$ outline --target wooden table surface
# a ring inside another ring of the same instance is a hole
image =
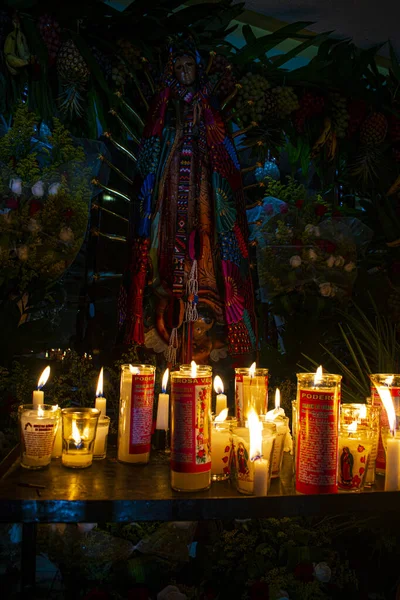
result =
[[[350,512],[373,512],[398,510],[400,503],[400,492],[383,492],[383,477],[378,477],[377,485],[371,490],[360,493],[347,493],[323,495],[296,495],[294,490],[291,457],[285,453],[281,479],[272,480],[270,495],[264,498],[250,497],[239,494],[230,481],[214,483],[209,491],[190,493],[177,493],[170,488],[168,458],[163,454],[155,452],[149,465],[139,466],[120,464],[115,457],[115,448],[111,447],[107,459],[94,462],[89,469],[75,470],[62,467],[60,459],[55,459],[48,468],[42,471],[30,471],[20,467],[17,448],[0,466],[0,522],[44,523],[59,522],[126,522],[142,520],[189,520],[295,516],[299,515],[334,514]],[[41,490],[34,487],[20,487],[21,483],[44,486]]]

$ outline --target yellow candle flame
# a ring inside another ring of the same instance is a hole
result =
[[[41,390],[46,383],[49,377],[50,373],[50,366],[47,366],[43,371],[38,381],[38,390]]]
[[[39,417],[43,417],[44,415],[44,411],[41,406],[42,405],[38,405],[37,410],[37,416]]]
[[[74,418],[72,421],[72,432],[71,434],[74,441],[76,445],[79,445],[80,444],[82,440],[79,429],[76,423],[76,421]]]
[[[229,408],[224,408],[215,418],[215,423],[221,423],[225,421],[227,417]]]
[[[360,407],[359,416],[360,419],[365,419],[367,415],[367,406],[368,405],[364,404]]]
[[[395,435],[396,425],[396,416],[394,407],[393,402],[390,391],[387,387],[376,385],[375,381],[374,383],[387,413],[389,423],[389,427],[392,435]]]
[[[353,421],[348,427],[348,432],[356,432],[358,427],[357,421]]]
[[[214,379],[214,389],[217,394],[223,394],[224,392],[224,386],[221,377],[217,375]]]
[[[279,409],[280,407],[280,392],[279,388],[276,388],[275,397],[275,409]]]
[[[167,368],[164,373],[163,375],[162,382],[162,392],[165,393],[166,391],[167,386],[169,377],[169,369]]]
[[[254,459],[262,455],[262,429],[263,427],[262,422],[259,421],[259,418],[255,410],[252,408],[249,412],[247,417],[250,437],[250,460]]]
[[[102,367],[99,375],[96,393],[96,397],[103,397],[103,367]]]
[[[195,361],[193,359],[191,362],[191,377],[195,378],[197,375],[197,365]]]
[[[136,375],[140,374],[140,369],[137,367],[132,367],[134,366],[130,364],[129,367],[129,371],[130,369],[131,374]]]
[[[394,377],[394,375],[390,375],[392,376],[388,376],[384,381],[384,384],[389,387],[392,385]]]
[[[253,378],[255,376],[256,366],[256,362],[253,362],[249,369],[249,374],[250,378]]]
[[[317,385],[321,383],[323,374],[322,366],[319,366],[315,374],[314,379],[314,385]]]

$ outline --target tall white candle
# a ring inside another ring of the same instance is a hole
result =
[[[260,457],[254,460],[254,496],[266,496],[268,491],[268,476],[269,462]]]
[[[38,406],[40,404],[44,404],[44,393],[42,390],[48,379],[50,374],[50,366],[47,366],[42,373],[39,379],[38,384],[37,390],[33,390],[33,398],[32,402],[34,406]]]
[[[262,424],[259,420],[257,413],[252,408],[248,415],[248,422],[250,433],[250,459],[254,464],[254,484],[253,493],[258,496],[266,496],[268,489],[268,461],[263,459],[262,454]]]
[[[400,439],[399,435],[396,435],[396,416],[392,396],[389,388],[381,385],[377,385],[374,381],[377,390],[387,413],[391,435],[387,438],[386,457],[385,487],[385,491],[395,491],[400,490]],[[388,381],[389,386],[391,382]]]
[[[62,454],[62,422],[61,415],[60,417],[54,443],[52,454],[52,458],[60,457]],[[53,406],[54,411],[58,410],[58,405]]]
[[[221,412],[227,408],[227,397],[224,393],[224,388],[223,383],[221,378],[217,375],[214,379],[214,389],[217,395],[216,398],[216,405],[215,414],[218,416]]]
[[[103,395],[103,367],[102,367],[99,375],[97,388],[96,393],[95,408],[100,411],[100,418],[106,416],[106,405],[107,401],[105,397]]]
[[[163,376],[162,385],[162,391],[159,395],[158,399],[157,416],[156,425],[156,429],[168,431],[169,427],[169,394],[166,393],[166,391],[169,375],[169,369],[166,369]]]

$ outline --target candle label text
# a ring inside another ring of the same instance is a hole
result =
[[[31,422],[28,420],[21,420],[21,426],[25,449],[25,454],[29,457],[42,458],[51,455],[53,448],[55,433],[55,423],[39,423]]]
[[[376,469],[382,472],[386,470],[386,455],[382,439],[382,428],[389,428],[389,423],[387,413],[384,407],[376,387],[372,384],[371,389],[371,397],[373,406],[381,406],[380,421],[380,430],[378,448],[376,462]],[[389,387],[395,410],[396,416],[396,428],[399,428],[400,424],[399,422],[400,416],[400,388],[396,387]]]
[[[132,374],[131,403],[130,425],[129,446],[129,454],[143,454],[149,452],[151,448],[151,439],[154,395],[154,374],[144,375],[142,374],[138,375]]]
[[[180,379],[171,381],[171,403],[172,425],[171,448],[171,470],[182,473],[199,473],[211,471],[211,423],[209,418],[211,397],[211,377],[197,378]]]
[[[333,493],[337,492],[336,472],[337,468],[338,432],[339,400],[338,390],[321,392],[307,389],[299,389],[299,405],[297,439],[296,460],[296,491],[306,494]]]

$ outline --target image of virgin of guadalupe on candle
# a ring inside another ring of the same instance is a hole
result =
[[[256,328],[252,280],[249,263],[247,223],[239,160],[212,86],[207,77],[199,54],[190,39],[168,49],[168,60],[159,88],[150,106],[143,135],[138,152],[137,171],[134,183],[136,195],[131,223],[129,268],[123,288],[120,321],[123,325],[125,343],[142,345],[164,354],[169,364],[196,362],[203,365],[231,354],[238,361],[242,355],[247,363],[256,346]]]
[[[342,453],[340,457],[340,473],[341,483],[344,485],[351,485],[353,477],[353,472],[354,458],[350,451],[349,447],[344,446],[342,450]]]

